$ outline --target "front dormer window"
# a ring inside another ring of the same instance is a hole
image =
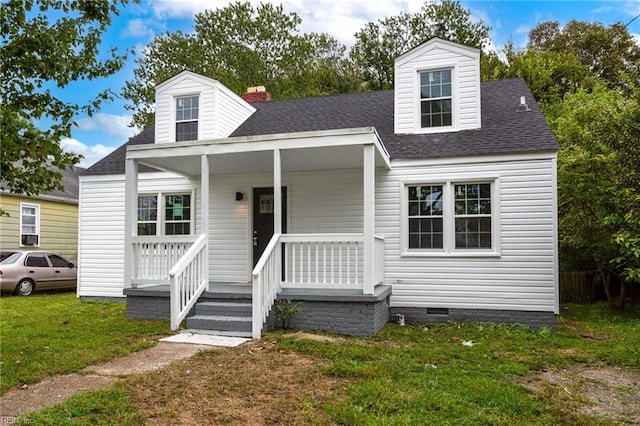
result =
[[[450,70],[425,71],[420,73],[420,109],[421,127],[426,128],[452,126],[452,71]]]
[[[176,98],[176,142],[183,141],[193,141],[198,139],[198,126],[199,104],[199,96],[189,96]]]

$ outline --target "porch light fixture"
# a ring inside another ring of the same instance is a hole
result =
[[[243,201],[244,199],[244,193],[242,192],[236,192],[235,195],[235,200],[238,201]]]

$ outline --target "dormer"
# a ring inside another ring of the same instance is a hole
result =
[[[255,108],[218,81],[189,71],[183,71],[156,86],[155,143],[163,143],[226,138],[255,111]]]
[[[480,51],[481,50],[438,38],[433,38],[405,53],[395,60],[394,104],[394,130],[396,134],[422,134],[452,132],[461,130],[481,128],[480,87]]]

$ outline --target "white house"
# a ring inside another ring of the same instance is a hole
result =
[[[156,86],[156,128],[149,128],[88,169],[80,178],[79,280],[78,295],[83,298],[127,298],[129,316],[146,318],[171,317],[174,329],[186,318],[188,327],[257,336],[273,322],[272,308],[276,298],[300,301],[302,310],[292,316],[290,326],[371,336],[398,313],[408,320],[435,321],[449,320],[511,322],[553,327],[558,309],[556,162],[558,145],[523,80],[479,81],[479,50],[434,38],[395,59],[395,90],[273,101],[263,88],[253,88],[241,98],[215,80],[185,71]]]

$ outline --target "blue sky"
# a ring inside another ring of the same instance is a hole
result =
[[[516,46],[524,46],[529,30],[541,22],[555,20],[563,24],[573,19],[610,25],[615,22],[627,23],[640,14],[640,0],[588,1],[505,1],[495,0],[469,1],[461,0],[462,5],[471,11],[473,19],[481,19],[492,27],[491,34],[494,49],[501,49],[510,38]],[[346,45],[351,46],[354,42],[353,34],[369,22],[397,14],[401,11],[417,12],[425,1],[416,0],[287,0],[272,2],[284,6],[285,11],[297,13],[302,19],[301,32],[327,32]],[[185,32],[193,31],[193,15],[206,9],[226,6],[230,2],[219,0],[141,0],[140,4],[127,6],[116,19],[104,38],[104,46],[117,46],[123,49],[134,47],[138,53],[158,34],[179,29]],[[72,138],[63,141],[64,149],[84,154],[85,160],[80,164],[86,168],[125,142],[139,131],[128,127],[130,112],[124,108],[124,99],[117,99],[112,103],[104,105],[100,113],[91,117],[76,117],[77,126],[72,132]],[[118,94],[126,81],[132,78],[135,65],[134,58],[130,58],[123,70],[107,79],[88,82],[77,82],[56,92],[62,100],[83,103],[108,87]],[[628,27],[640,44],[640,17]],[[261,1],[250,0],[257,5]]]

